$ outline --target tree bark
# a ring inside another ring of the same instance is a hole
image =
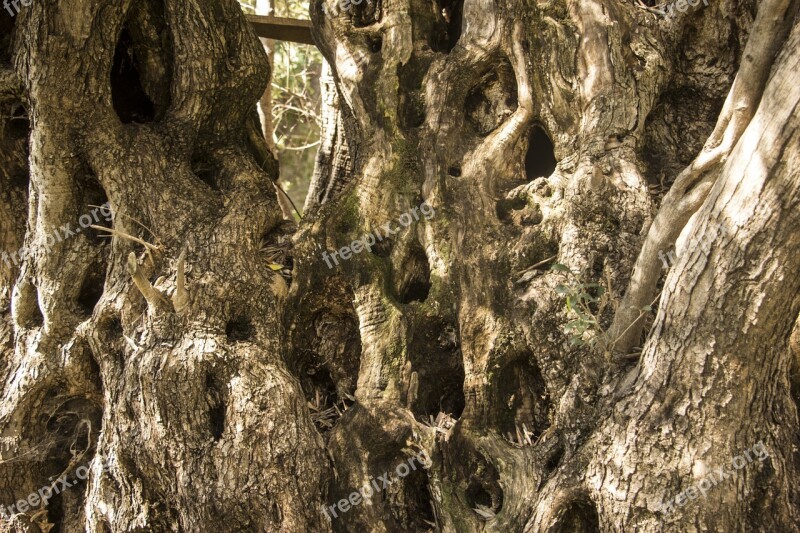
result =
[[[743,48],[755,17],[741,5],[721,1],[692,15],[667,21],[634,6],[593,2],[558,3],[527,10],[515,2],[500,4],[473,3],[440,5],[429,13],[392,4],[366,4],[332,17],[312,9],[320,46],[333,67],[343,102],[358,123],[346,131],[356,149],[356,186],[337,203],[341,208],[322,212],[309,241],[326,243],[329,250],[345,244],[340,227],[355,237],[379,227],[424,200],[437,209],[436,218],[417,224],[370,258],[366,252],[342,264],[330,276],[314,254],[319,268],[299,268],[297,287],[302,309],[315,309],[311,287],[344,281],[353,294],[354,310],[362,329],[356,403],[331,431],[329,442],[338,471],[357,472],[335,486],[332,502],[393,461],[377,464],[370,458],[393,452],[397,463],[407,434],[419,436],[433,458],[426,490],[404,487],[374,506],[360,506],[332,523],[342,531],[365,528],[389,531],[423,527],[406,509],[429,506],[438,528],[447,531],[507,531],[662,530],[666,520],[656,504],[689,486],[684,465],[694,460],[717,466],[762,439],[773,458],[779,448],[763,431],[735,416],[737,431],[699,419],[680,426],[682,440],[723,445],[713,457],[682,447],[650,457],[652,441],[665,448],[659,427],[631,411],[614,425],[598,423],[648,393],[658,398],[690,391],[707,380],[702,366],[650,390],[633,379],[645,373],[637,361],[614,356],[614,341],[632,322],[610,329],[614,308],[599,316],[594,348],[566,343],[564,302],[555,289],[565,280],[562,272],[546,270],[553,261],[566,265],[584,284],[600,283],[619,301],[628,288],[632,268],[664,191],[681,166],[689,163],[711,133],[741,61],[769,74],[776,49],[792,50],[780,23],[795,22],[796,3],[763,7],[773,45],[756,39],[743,58],[720,46],[731,40]],[[786,502],[796,496],[793,467],[784,464],[736,474],[763,477],[746,490],[740,481],[716,490],[717,496],[671,514],[667,526],[703,529],[796,527],[795,511],[775,505],[769,519],[747,511],[748,504],[776,490]],[[297,336],[294,354],[316,354],[298,366],[326,365],[336,388],[347,388],[349,354],[335,353]],[[730,304],[726,307],[698,306],[722,324],[744,296],[729,283]],[[425,422],[442,410],[458,420],[441,439]],[[715,414],[735,385],[721,382],[704,407]],[[794,422],[786,387],[770,396],[761,413],[776,401]],[[752,394],[773,375],[788,375],[779,365],[752,376]],[[762,343],[786,354],[786,337],[763,333]],[[715,503],[746,494],[734,512],[715,512]],[[542,171],[549,149],[537,126],[552,140],[557,166]],[[672,346],[670,357],[689,357],[697,348],[689,342]],[[674,334],[683,336],[699,317],[676,311],[685,318]],[[367,432],[387,437],[362,442],[356,451],[351,435]],[[662,340],[658,316],[645,349]],[[787,306],[780,328],[792,325],[798,310]],[[617,467],[633,487],[603,475]],[[785,227],[772,220],[756,222],[784,235]],[[742,173],[743,160],[733,170],[717,171],[721,179]],[[446,407],[450,382],[464,385]],[[626,448],[608,448],[615,442],[629,443],[632,460],[624,462]],[[772,280],[794,295],[788,275]],[[736,268],[730,260],[719,256],[714,269]],[[428,283],[427,292],[418,298],[407,289]],[[751,339],[745,354],[755,362],[759,353]],[[456,332],[454,345],[440,344],[447,330]],[[748,102],[750,110],[758,105],[763,85]],[[688,217],[671,221],[676,236]],[[711,340],[707,326],[697,343]],[[413,373],[416,395],[408,401]],[[719,21],[726,16],[737,24],[726,26]],[[790,115],[794,108],[790,100],[783,109]]]
[[[14,444],[3,455],[17,458],[2,465],[2,492],[8,505],[35,492],[49,479],[91,463],[91,474],[86,481],[52,499],[42,520],[65,530],[118,531],[229,530],[254,531],[318,529],[323,527],[319,507],[328,473],[327,458],[296,379],[287,371],[282,354],[280,319],[288,284],[270,269],[261,249],[279,237],[282,218],[271,181],[249,150],[246,130],[270,74],[263,49],[235,2],[116,2],[82,1],[67,8],[38,2],[15,17],[15,63],[34,121],[30,139],[30,206],[25,244],[34,251],[17,278],[11,307],[15,350],[6,352],[8,371],[0,414],[4,436]],[[49,246],[45,237],[107,199],[114,214],[114,238],[109,242],[90,230]],[[166,307],[146,302],[132,280],[126,261],[130,253],[144,283],[165,296]],[[172,309],[168,298],[176,291],[177,258],[185,252],[187,304]],[[148,254],[124,233],[150,243],[156,250]]]
[[[272,116],[272,97],[271,84],[267,84],[259,101],[259,116],[261,121],[263,134],[270,149],[274,150]],[[255,10],[257,15],[269,16],[274,14],[274,0],[257,0]],[[274,49],[275,43],[273,39],[260,38],[266,54],[271,72],[274,64]]]
[[[321,97],[321,137],[320,147],[317,153],[314,171],[305,202],[304,211],[314,209],[320,205],[337,198],[352,177],[352,157],[346,134],[344,122],[347,118],[343,113],[340,96],[337,90],[330,65],[323,59],[320,83]]]
[[[715,1],[669,18],[630,2],[569,1],[365,2],[344,9],[318,0],[310,5],[316,40],[331,68],[324,81],[324,136],[303,220],[298,227],[284,221],[272,183],[278,172],[253,118],[271,72],[262,47],[233,0],[73,1],[70,8],[39,1],[3,23],[13,37],[0,39],[0,106],[18,118],[6,121],[0,142],[0,242],[5,252],[31,251],[0,269],[3,399],[0,405],[0,504],[16,506],[17,515],[1,522],[9,531],[458,531],[789,531],[798,529],[798,360],[800,181],[798,126],[800,37],[795,0]],[[87,465],[86,479],[25,511],[17,502]],[[114,220],[60,239],[48,237],[107,201]],[[653,271],[652,264],[678,237],[671,268]],[[698,157],[723,145],[726,151],[710,166],[695,166]],[[354,503],[353,492],[370,485],[369,501]],[[274,263],[293,266],[290,277],[271,270]],[[430,461],[400,474],[418,456]],[[725,479],[703,485],[722,466]],[[653,297],[654,313],[637,305]]]

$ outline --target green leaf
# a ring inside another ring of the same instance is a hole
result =
[[[554,263],[550,268],[550,270],[555,271],[566,272],[570,272],[570,269],[565,265],[558,263]]]

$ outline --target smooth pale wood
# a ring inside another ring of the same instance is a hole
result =
[[[311,34],[311,20],[297,19],[258,15],[246,15],[247,19],[253,26],[258,37],[316,45]]]

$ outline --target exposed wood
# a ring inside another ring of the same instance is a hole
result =
[[[263,38],[295,42],[299,43],[315,45],[311,32],[311,20],[305,20],[270,16],[254,15],[247,15],[247,19],[253,26],[257,35]]]

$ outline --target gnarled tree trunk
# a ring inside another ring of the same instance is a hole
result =
[[[277,173],[252,117],[269,75],[263,49],[232,0],[73,1],[70,8],[39,1],[13,17],[13,40],[0,40],[8,70],[0,74],[0,104],[30,120],[30,145],[12,119],[2,136],[1,242],[8,253],[24,244],[25,259],[2,267],[4,401],[0,404],[0,503],[11,504],[87,464],[87,478],[3,523],[24,532],[56,525],[63,531],[535,531],[789,530],[798,529],[796,368],[800,280],[800,205],[798,126],[800,39],[796,0],[711,0],[669,18],[637,2],[587,0],[426,2],[365,2],[342,9],[312,3],[314,31],[333,75],[322,150],[300,227],[283,221],[272,183]],[[114,223],[48,243],[48,235],[108,200]],[[293,266],[291,280],[271,270],[274,263]],[[425,456],[425,468],[399,468]]]
[[[67,4],[37,2],[14,19],[14,66],[31,119],[29,207],[25,244],[32,252],[18,271],[11,306],[15,348],[4,353],[7,371],[1,411],[3,435],[14,445],[4,451],[2,493],[7,506],[37,491],[51,476],[75,478],[75,467],[92,464],[87,480],[54,496],[38,521],[58,524],[63,530],[126,531],[270,530],[324,527],[319,509],[329,467],[321,439],[315,431],[297,380],[287,371],[282,352],[281,316],[288,283],[271,269],[262,249],[281,235],[282,221],[270,175],[255,164],[263,147],[252,147],[253,114],[269,75],[264,51],[235,2],[136,1],[123,3],[92,0]],[[113,239],[105,241],[108,232],[88,229],[51,246],[45,237],[66,225],[78,226],[79,216],[107,200],[114,214]],[[179,283],[178,271],[185,268],[185,284]],[[144,290],[131,283],[133,273]]]

